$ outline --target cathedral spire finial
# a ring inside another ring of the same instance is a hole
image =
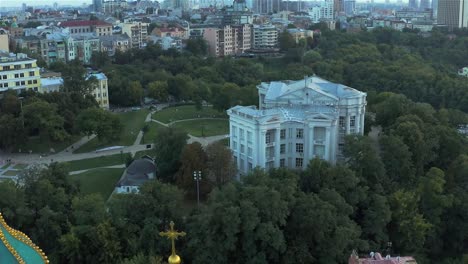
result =
[[[165,232],[160,232],[159,235],[165,237],[166,237],[171,240],[172,248],[172,254],[169,256],[168,261],[169,264],[180,264],[181,260],[179,256],[177,254],[176,256],[175,245],[175,241],[179,236],[182,237],[186,235],[186,233],[184,232],[177,232],[174,228],[174,223],[172,220],[170,223],[170,229]]]

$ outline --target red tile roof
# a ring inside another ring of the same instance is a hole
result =
[[[73,21],[69,21],[61,22],[60,26],[65,27],[72,27],[91,26],[112,26],[112,24],[103,21],[95,20],[85,20],[77,21],[79,20],[75,20]]]

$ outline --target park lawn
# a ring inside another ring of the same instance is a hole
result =
[[[104,200],[107,200],[110,195],[113,191],[116,184],[122,175],[124,168],[119,168],[107,169],[101,168],[103,169],[93,169],[86,172],[74,175],[69,175],[70,179],[79,183],[81,189],[81,193],[85,195],[89,194],[98,193],[102,196]]]
[[[6,176],[15,176],[19,174],[20,174],[21,171],[17,170],[9,170],[5,172],[1,175]]]
[[[124,164],[125,164],[126,161],[129,154],[127,153],[123,154],[116,154],[112,155],[86,159],[72,161],[66,162],[67,166],[68,167],[70,171],[76,171],[94,168]]]
[[[146,116],[150,112],[146,109],[142,109],[137,111],[131,111],[122,113],[118,113],[122,123],[123,127],[120,138],[117,140],[109,142],[100,142],[97,137],[93,139],[74,151],[74,153],[82,153],[91,152],[103,148],[113,146],[128,146],[133,144],[139,132],[143,128],[145,121]]]
[[[218,135],[229,134],[229,123],[227,119],[202,119],[200,120],[181,121],[173,124],[172,126],[181,129],[185,131],[189,134],[196,137],[206,137]]]
[[[33,154],[42,153],[49,153],[51,148],[57,153],[63,151],[63,150],[77,141],[82,137],[78,135],[72,135],[71,137],[67,139],[62,142],[52,142],[48,140],[44,140],[38,137],[30,137],[26,143],[21,149],[22,154],[23,153],[27,153],[31,150]],[[19,152],[19,150],[15,150],[15,152]]]
[[[216,110],[210,106],[204,106],[201,110],[197,110],[194,105],[183,105],[185,106],[169,107],[157,112],[153,114],[152,118],[159,121],[167,124],[174,121],[181,120],[197,118],[227,118],[227,114],[224,112],[220,112]]]
[[[150,122],[148,125],[148,130],[144,135],[141,140],[140,144],[149,144],[154,143],[156,136],[159,132],[162,129],[166,127],[156,122]]]
[[[28,165],[26,164],[15,164],[13,167],[13,169],[21,170],[26,169]]]

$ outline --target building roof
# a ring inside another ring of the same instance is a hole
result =
[[[35,264],[48,263],[47,257],[45,255],[31,240],[28,236],[21,232],[12,228],[7,224],[3,218],[2,214],[0,212],[0,263],[5,264],[17,264],[15,263]]]
[[[103,21],[97,20],[74,20],[72,21],[65,21],[60,23],[59,25],[63,27],[74,27],[93,26],[112,26],[112,24]]]
[[[378,253],[371,252],[371,254],[369,257],[359,258],[355,252],[353,252],[348,261],[348,264],[417,264],[416,260],[412,257],[407,256],[405,257],[399,257],[401,256],[394,257],[388,256],[384,257],[383,258],[381,254],[377,252]]]
[[[94,73],[92,74],[88,74],[90,75],[86,78],[94,77],[98,80],[107,80],[107,78],[105,74],[103,73]]]
[[[118,187],[125,186],[140,186],[147,181],[155,177],[156,170],[156,166],[153,159],[145,155],[142,159],[134,160],[126,170],[123,176],[119,181],[116,186]]]
[[[48,78],[41,78],[41,85],[42,87],[53,86],[59,86],[63,84],[63,78],[59,77],[50,77]]]

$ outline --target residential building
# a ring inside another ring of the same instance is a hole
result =
[[[7,51],[8,53],[9,49],[9,35],[7,30],[2,28],[0,28],[0,50]]]
[[[91,91],[91,95],[93,95],[101,108],[108,109],[109,109],[109,101],[108,84],[108,80],[105,74],[103,73],[91,73],[93,74],[89,74],[87,78],[95,77],[94,78],[98,81],[95,85],[93,90]]]
[[[144,156],[141,158],[133,161],[124,172],[121,178],[118,182],[115,188],[114,192],[119,194],[124,193],[126,194],[131,193],[138,193],[140,187],[146,182],[155,179],[156,175],[156,166],[153,158],[148,156]]]
[[[112,35],[112,24],[103,21],[97,20],[74,20],[62,22],[58,25],[65,28],[69,28],[71,35],[74,36],[85,34],[89,34],[92,33],[97,36]]]
[[[348,260],[348,264],[417,264],[417,262],[414,258],[410,256],[406,256],[402,257],[398,256],[396,257],[388,255],[384,257],[379,253],[377,252],[378,253],[371,252],[368,256],[364,257],[359,257],[357,254],[355,250],[351,255]]]
[[[150,35],[152,35],[160,37],[167,37],[184,39],[188,39],[189,37],[189,32],[183,28],[181,27],[175,26],[177,27],[170,27],[158,28],[154,28]]]
[[[75,58],[80,60],[83,64],[87,65],[91,64],[91,58],[94,52],[98,52],[101,51],[101,45],[100,40],[98,37],[92,36],[75,36],[73,40],[74,50],[75,54]]]
[[[309,160],[317,157],[325,160],[333,164],[342,159],[342,153],[345,135],[353,134],[362,135],[364,131],[364,120],[366,104],[366,94],[344,85],[330,82],[315,76],[295,81],[279,81],[267,83],[263,82],[257,86],[259,97],[259,110],[254,106],[235,106],[227,111],[230,118],[230,146],[239,172],[244,175],[257,166],[268,169],[272,168],[285,167],[293,169],[305,169]]]
[[[28,90],[39,91],[41,86],[39,70],[35,59],[28,58],[26,54],[20,53],[17,54],[5,52],[0,52],[0,93],[10,89],[14,90],[18,93]]]
[[[163,50],[167,50],[172,48],[174,49],[181,50],[183,45],[182,46],[182,41],[180,38],[166,37],[159,37],[151,35],[149,38],[153,44],[159,44]]]
[[[313,36],[314,32],[312,30],[308,30],[293,28],[294,29],[289,29],[287,30],[292,36],[295,39],[296,43],[299,43],[299,40],[302,39],[310,37],[313,38]]]
[[[52,77],[42,78],[42,75],[41,78],[41,87],[40,91],[43,93],[57,92],[60,91],[60,90],[63,85],[63,78],[61,77]]]
[[[318,4],[309,9],[309,16],[311,16],[313,23],[317,23],[325,19],[326,20],[333,20],[334,16],[334,2],[331,0],[324,0],[326,1],[322,1]]]
[[[116,13],[118,13],[124,10],[128,7],[128,4],[126,0],[107,0],[109,1],[105,1],[101,4],[103,5],[102,10],[104,13],[112,15],[116,15]]]
[[[344,11],[344,0],[336,0],[332,1],[334,2],[334,10],[335,14],[339,14],[339,13]]]
[[[124,52],[131,48],[130,43],[130,38],[125,34],[118,34],[120,35],[104,36],[99,37],[99,38],[101,42],[101,51],[107,52],[109,56],[113,56],[117,50]]]
[[[414,9],[414,10],[418,9],[418,1],[416,0],[409,0],[408,5],[408,6],[410,9]]]
[[[344,11],[347,16],[353,16],[355,14],[356,10],[356,0],[344,0]]]
[[[230,56],[243,53],[247,50],[251,48],[251,35],[252,30],[251,25],[245,24],[243,25],[228,25],[221,27],[217,27],[205,28],[203,32],[203,38],[207,41],[210,54],[217,57]]]
[[[452,30],[455,28],[464,28],[468,27],[468,0],[438,0],[437,20],[439,24],[447,25],[448,29]]]
[[[103,0],[93,0],[93,7],[95,12],[102,12],[103,10],[102,11],[103,5]]]
[[[409,21],[414,20],[421,20],[425,21],[434,19],[433,18],[433,14],[432,10],[428,9],[424,10],[417,10],[403,9],[395,12],[395,17],[398,19],[404,19]]]
[[[282,0],[253,0],[253,7],[252,7],[255,12],[262,14],[275,13],[279,11],[281,11],[281,6],[283,2]]]
[[[122,29],[122,34],[127,34],[130,38],[130,42],[131,48],[142,48],[146,46],[148,35],[148,23],[138,22],[126,22],[119,25]]]
[[[254,25],[253,28],[253,39],[252,48],[255,49],[273,49],[278,47],[278,31],[275,26],[274,26],[270,24],[266,24],[262,25]]]
[[[40,43],[41,47],[41,54],[44,60],[49,64],[54,62],[59,61],[67,62],[75,59],[74,41],[72,37],[68,34],[58,33],[48,34],[45,39],[41,39]]]

